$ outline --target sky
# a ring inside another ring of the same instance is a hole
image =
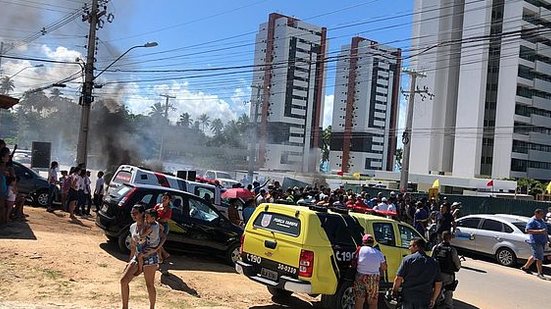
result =
[[[143,0],[112,0],[105,4],[107,10],[98,33],[96,75],[131,47],[157,41],[157,47],[132,49],[95,81],[104,87],[94,90],[95,97],[115,97],[133,112],[147,114],[153,104],[164,101],[162,94],[174,96],[169,117],[174,123],[182,113],[188,112],[193,120],[205,112],[211,119],[220,118],[224,123],[249,111],[252,71],[246,68],[227,68],[252,65],[255,37],[259,25],[266,22],[270,13],[275,12],[297,18],[328,29],[328,55],[335,55],[343,45],[350,43],[352,37],[357,35],[402,49],[410,48],[412,32],[412,8],[414,0],[342,0],[338,1],[322,0],[233,0],[201,1],[179,0],[149,1]],[[88,24],[82,21],[78,10],[86,0],[0,0],[0,40],[7,45],[15,42],[16,46],[7,52],[1,62],[2,76],[12,76],[16,88],[12,96],[19,97],[25,90],[49,85],[79,72],[80,68],[78,64],[44,62],[39,60],[74,62],[76,58],[85,59]],[[335,63],[329,63],[326,74],[323,127],[329,125],[331,120],[335,74]],[[62,90],[65,96],[77,98],[82,80],[78,78]],[[403,127],[405,110],[403,97],[401,101],[399,128]],[[402,86],[407,85],[406,76],[402,76]],[[17,76],[13,75],[23,69]],[[44,67],[33,67],[40,64]]]

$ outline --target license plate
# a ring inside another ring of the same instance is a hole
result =
[[[268,279],[275,281],[277,281],[278,275],[278,273],[274,271],[269,270],[265,268],[262,268],[261,271],[261,276]]]

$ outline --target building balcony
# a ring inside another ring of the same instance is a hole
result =
[[[528,153],[528,159],[532,161],[549,162],[551,162],[551,155],[549,152],[545,152],[533,150],[529,150]]]
[[[528,141],[532,143],[535,143],[547,145],[551,145],[551,136],[549,135],[536,132],[530,132]]]
[[[533,86],[534,84],[534,89],[546,92],[551,93],[551,82],[546,81],[536,78],[534,80]]]
[[[546,22],[551,22],[551,11],[543,7],[540,7],[539,10],[539,17],[543,20],[548,21]]]
[[[528,10],[532,12],[533,13],[538,14],[539,12],[539,8],[536,6],[532,4],[527,2],[523,2],[523,7]]]
[[[537,53],[541,55],[546,57],[551,58],[551,47],[548,46],[542,43],[538,43],[534,45],[536,45],[536,49]],[[526,46],[528,47],[527,44]]]
[[[533,96],[532,98],[533,106],[540,109],[551,110],[551,100],[543,98],[537,96]],[[518,96],[517,97],[518,99]]]
[[[533,114],[532,114],[530,118],[531,118],[531,124],[535,126],[542,127],[550,127],[551,129],[551,118],[539,115]]]
[[[517,83],[524,86],[530,87],[530,88],[534,86],[534,81],[518,76],[517,79]]]
[[[533,101],[533,99],[536,97],[529,98],[522,96],[517,95],[516,98],[516,102],[521,103],[527,105],[532,105]]]
[[[529,117],[515,114],[514,116],[514,120],[515,122],[519,122],[527,124],[531,124],[531,118]]]
[[[551,76],[551,65],[541,61],[537,60],[535,62],[535,70],[538,72]]]
[[[519,61],[519,65],[522,65],[533,69],[534,67],[535,69],[535,65],[534,62],[530,61],[520,58],[518,59]]]
[[[551,170],[539,169],[531,168],[527,168],[527,176],[528,178],[537,179],[551,179]]]

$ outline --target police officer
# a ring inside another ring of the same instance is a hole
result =
[[[450,245],[451,235],[450,231],[444,231],[441,236],[443,241],[432,248],[432,256],[438,263],[440,267],[440,278],[442,282],[445,308],[453,309],[453,290],[455,290],[455,272],[459,271],[461,264],[459,257],[455,248]]]
[[[431,257],[425,254],[426,241],[421,238],[415,238],[410,241],[409,249],[411,253],[403,259],[397,273],[392,289],[393,296],[397,296],[400,287],[402,287],[402,297],[403,301],[402,306],[403,309],[422,309],[433,308],[441,290],[442,284],[440,277],[439,267],[436,261]]]

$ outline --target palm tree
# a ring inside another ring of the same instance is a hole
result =
[[[203,127],[203,132],[205,132],[205,127],[209,125],[210,124],[210,120],[208,115],[205,113],[204,113],[199,116],[198,120]]]
[[[161,103],[156,103],[150,107],[151,110],[148,115],[153,118],[155,119],[159,119],[164,118],[165,113],[165,109]]]
[[[189,128],[193,122],[192,121],[190,114],[186,112],[187,113],[182,113],[179,118],[179,120],[177,123],[178,126],[182,126],[186,128]]]
[[[221,134],[222,130],[223,130],[224,126],[222,122],[219,118],[217,118],[213,120],[210,126],[211,129],[216,136]]]
[[[0,81],[0,94],[7,94],[15,89],[15,86],[13,82],[9,77],[5,76]]]

